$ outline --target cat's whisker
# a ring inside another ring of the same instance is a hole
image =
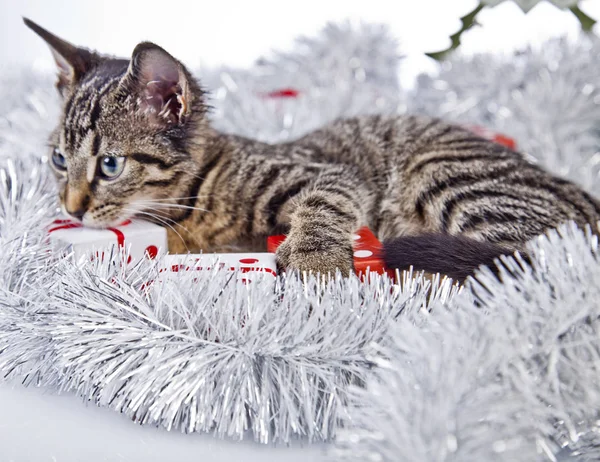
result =
[[[189,174],[195,178],[196,178],[200,180],[205,181],[206,179],[206,177],[203,177],[199,175],[195,174]]]
[[[188,252],[190,252],[190,250],[187,246],[185,239],[181,235],[167,220],[171,221],[175,224],[179,226],[184,230],[189,233],[189,230],[180,224],[176,222],[165,217],[161,217],[156,214],[139,210],[131,209],[122,209],[130,213],[134,213],[135,215],[140,214],[147,216],[158,221],[172,230],[180,239]]]
[[[140,212],[141,214],[146,215],[153,219],[158,221],[158,222],[171,229],[179,238],[188,252],[190,252],[190,249],[188,248],[184,238],[181,235],[172,225],[158,217],[146,212]]]
[[[188,233],[190,233],[190,232],[187,228],[176,221],[168,217],[149,212],[145,210],[133,209],[123,209],[132,213],[135,211],[135,213],[143,213],[147,215],[150,215],[156,218],[160,218],[164,220],[168,220],[169,221],[175,225],[178,226]]]
[[[196,210],[201,211],[207,213],[214,213],[203,208],[180,204],[173,204],[161,202],[137,201],[134,203],[144,208],[149,207],[156,209],[177,209]]]
[[[169,201],[186,200],[202,198],[206,198],[215,194],[206,194],[204,195],[191,196],[183,197],[173,197],[158,199],[144,199],[139,202],[146,202],[150,203],[159,202]]]
[[[180,204],[166,204],[162,203],[152,204],[146,204],[143,202],[137,202],[137,204],[150,206],[158,208],[167,209],[176,209],[195,210],[207,213],[214,213],[210,211],[202,208],[190,206],[188,206]]]

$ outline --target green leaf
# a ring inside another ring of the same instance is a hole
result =
[[[462,25],[461,29],[456,33],[450,36],[451,42],[451,46],[444,50],[438,52],[426,53],[426,55],[436,60],[441,60],[445,58],[451,51],[457,48],[460,44],[461,35],[465,32],[473,27],[476,23],[475,19],[477,14],[486,6],[482,3],[478,3],[480,4],[472,11],[466,15],[460,18]]]
[[[576,16],[580,23],[582,28],[586,32],[591,32],[593,27],[597,21],[587,15],[576,5],[568,9]]]

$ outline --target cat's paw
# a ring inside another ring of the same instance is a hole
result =
[[[323,275],[329,274],[334,275],[338,269],[343,276],[349,276],[354,271],[352,240],[332,240],[321,239],[317,236],[307,236],[301,237],[290,234],[277,250],[276,254],[278,266],[285,271],[297,271],[301,273],[319,273]]]

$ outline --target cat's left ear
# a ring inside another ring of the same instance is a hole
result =
[[[142,42],[134,49],[128,72],[124,79],[124,83],[130,91],[137,95],[137,99],[140,110],[150,116],[155,123],[164,126],[183,125],[191,113],[193,93],[191,87],[191,77],[181,63],[159,46],[149,42]]]
[[[62,96],[67,90],[79,82],[82,77],[104,58],[86,49],[77,47],[66,41],[61,39],[27,18],[23,18],[24,23],[46,42],[50,48],[57,66],[58,72],[58,79],[56,86]]]

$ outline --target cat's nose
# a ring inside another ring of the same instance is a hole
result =
[[[88,209],[90,198],[88,192],[82,188],[75,188],[68,186],[65,192],[64,203],[66,212],[75,219],[82,220],[83,217]]]
[[[68,214],[77,219],[81,221],[86,212],[86,209],[84,208],[77,208],[79,209],[71,210],[67,209]]]

